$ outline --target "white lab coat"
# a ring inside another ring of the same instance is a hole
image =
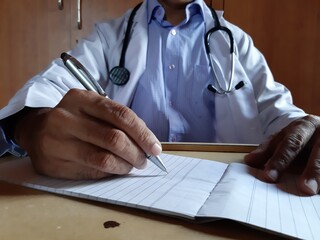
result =
[[[293,105],[290,92],[282,85],[275,82],[263,56],[254,46],[249,36],[237,27],[226,21],[219,12],[221,25],[226,26],[232,31],[235,41],[235,72],[234,85],[241,81],[246,82],[244,87],[232,93],[224,95],[215,94],[215,105],[216,117],[215,124],[216,128],[217,142],[240,143],[259,143],[266,137],[282,128],[295,119],[304,116],[304,112]],[[121,18],[96,24],[94,31],[89,37],[81,41],[70,53],[78,59],[100,83],[111,99],[128,106],[130,105],[138,80],[145,70],[148,39],[147,30],[146,3],[144,2],[137,13],[134,20],[133,31],[127,51],[125,65],[131,73],[130,81],[125,86],[117,86],[108,81],[108,71],[113,67],[118,65],[128,18],[130,10]],[[44,71],[28,81],[9,103],[6,107],[0,111],[0,119],[4,118],[17,112],[25,106],[34,107],[55,107],[70,88],[83,88],[65,68],[61,60],[57,59]],[[217,74],[228,80],[228,74],[221,65],[230,53],[220,53],[213,55]],[[212,18],[210,10],[206,6],[205,11],[206,30],[212,28],[215,24]],[[230,44],[225,35],[219,32],[215,40],[219,44]]]

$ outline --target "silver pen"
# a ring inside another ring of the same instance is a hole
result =
[[[75,58],[68,54],[64,52],[61,55],[61,60],[62,58],[64,64],[69,70],[79,81],[87,90],[96,92],[103,96],[108,97],[104,91],[101,87],[93,77],[81,63]],[[163,162],[159,156],[156,156],[146,155],[148,159],[152,162],[163,171],[167,173],[169,173],[168,172]]]

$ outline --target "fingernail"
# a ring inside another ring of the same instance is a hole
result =
[[[305,180],[305,186],[309,188],[313,193],[313,194],[317,194],[318,193],[318,189],[319,187],[317,181],[314,179],[307,179],[309,180]]]
[[[272,169],[268,171],[267,170],[267,174],[270,179],[271,180],[275,182],[275,180],[276,182],[279,176],[279,172],[277,170],[273,169]]]
[[[151,151],[153,154],[153,155],[157,155],[161,154],[162,150],[162,146],[158,143],[155,143],[152,148]]]

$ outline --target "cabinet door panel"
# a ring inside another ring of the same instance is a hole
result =
[[[4,106],[13,95],[27,80],[40,71],[55,57],[62,51],[69,48],[70,44],[69,23],[69,16],[64,12],[71,10],[68,6],[68,1],[65,1],[64,11],[59,10],[58,9],[57,1],[49,0],[0,0],[0,50],[1,54],[0,63],[0,108]]]
[[[308,112],[320,115],[320,96],[318,92],[320,88],[320,52],[319,48],[320,36],[320,0],[260,0],[224,0],[225,17],[229,20],[242,28],[251,35],[256,45],[264,54],[277,81],[286,85],[292,92],[294,99],[294,103]]]
[[[110,0],[74,0],[70,2],[72,2],[71,11],[71,45],[74,46],[79,39],[88,35],[92,30],[95,22],[103,20],[108,19],[113,19],[122,15],[127,9],[132,8],[142,0],[116,0],[118,1]],[[77,21],[78,17],[78,1],[81,1],[81,19],[82,25],[81,29],[78,29]]]

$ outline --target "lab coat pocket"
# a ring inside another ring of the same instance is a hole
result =
[[[211,80],[212,79],[211,70],[209,66],[205,65],[195,65],[194,68],[192,83],[190,84],[189,89],[190,96],[191,96],[189,100],[192,107],[197,110],[197,114],[202,115],[203,117],[208,114],[208,108],[211,113],[214,109],[214,96],[207,90],[207,86]]]
[[[224,142],[243,143],[259,143],[262,138],[262,133],[261,126],[257,104],[254,94],[254,91],[250,81],[248,80],[244,74],[239,74],[237,78],[235,78],[235,82],[241,81],[245,81],[245,86],[228,94],[220,95],[216,93],[215,98],[216,121],[217,137],[218,141]]]

